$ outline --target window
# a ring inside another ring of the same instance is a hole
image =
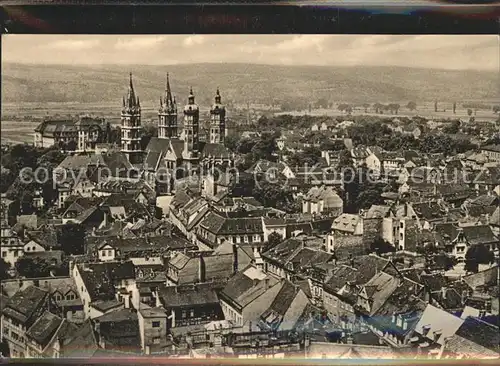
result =
[[[5,257],[6,257],[7,253],[8,252],[3,251],[2,254],[2,258]]]
[[[160,326],[160,321],[153,321],[152,323],[152,327],[155,328],[159,328]]]
[[[181,316],[184,320],[186,317],[186,311],[184,310],[182,310]]]
[[[190,312],[190,317],[193,318],[194,316],[194,309],[191,309]]]

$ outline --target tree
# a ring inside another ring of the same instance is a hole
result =
[[[453,105],[453,114],[456,114],[456,102],[454,102]]]
[[[396,248],[388,242],[383,239],[379,237],[372,242],[370,246],[370,250],[378,255],[380,255],[386,253],[391,253],[396,251]]]
[[[251,152],[253,148],[256,144],[256,141],[251,139],[246,138],[242,138],[237,142],[236,147],[236,151],[241,154],[247,154]]]
[[[365,114],[366,112],[367,114],[367,111],[370,106],[370,105],[369,103],[365,103],[362,105],[364,109]]]
[[[448,126],[446,126],[443,130],[443,132],[450,134],[455,134],[459,132],[460,130],[460,125],[461,125],[459,120],[454,120],[456,121],[452,121],[452,123]]]
[[[493,263],[495,259],[494,257],[494,253],[488,249],[485,245],[479,244],[481,245],[474,245],[468,249],[465,258],[465,271],[472,272],[478,272],[478,268],[479,264],[488,264]]]
[[[492,109],[495,114],[499,112],[500,112],[500,106],[498,105],[496,105],[492,107]]]
[[[158,136],[158,130],[157,126],[151,123],[145,125],[142,132],[141,141],[141,147],[144,151],[152,138]]]
[[[51,264],[44,259],[37,257],[22,257],[17,260],[15,266],[16,270],[20,276],[27,278],[45,277],[50,276]]]
[[[10,267],[10,263],[8,263],[2,258],[0,258],[0,281],[10,278],[9,271]]]
[[[84,254],[85,238],[85,228],[80,224],[72,223],[68,223],[61,226],[57,233],[57,239],[59,244],[66,255],[77,255]]]
[[[283,241],[283,236],[276,232],[272,232],[268,237],[268,241],[266,242],[264,247],[264,251],[266,251],[272,248]]]
[[[319,147],[321,151],[340,151],[346,148],[342,140],[334,140],[328,139],[326,140],[321,142],[320,147]]]
[[[435,100],[434,105],[434,111],[437,112],[438,110],[438,102],[439,101]]]
[[[230,151],[235,152],[237,151],[237,145],[239,141],[237,137],[233,135],[228,135],[230,136],[226,136],[224,141],[225,145]]]
[[[254,155],[257,160],[259,159],[274,160],[274,155],[278,149],[276,143],[275,136],[268,133],[263,133],[252,148],[251,151]]]
[[[288,161],[290,166],[294,167],[305,166],[312,167],[316,165],[320,161],[321,155],[321,150],[315,147],[307,147],[302,151],[298,152],[290,156]]]
[[[413,101],[409,101],[406,107],[406,108],[410,110],[411,111],[412,111],[416,110],[417,106],[415,102]]]
[[[77,147],[77,142],[74,140],[70,140],[66,145],[66,150],[69,151],[76,151],[76,150],[78,146]]]
[[[469,108],[468,110],[467,108],[467,112],[468,116],[472,116],[473,112],[473,110]]]

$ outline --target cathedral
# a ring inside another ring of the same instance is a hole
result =
[[[200,111],[191,87],[186,104],[181,110],[183,123],[179,124],[177,101],[172,92],[168,73],[165,92],[160,98],[158,114],[158,137],[152,137],[145,151],[141,151],[140,140],[141,118],[141,109],[139,99],[135,94],[131,75],[128,93],[124,99],[121,118],[122,130],[122,152],[126,154],[132,164],[136,165],[141,162],[146,180],[154,186],[159,173],[164,180],[165,174],[175,179],[190,175],[197,175],[201,173],[199,169],[207,169],[216,165],[224,165],[231,166],[234,158],[224,144],[227,131],[226,126],[226,111],[218,88],[210,112],[210,129],[208,141],[200,141]]]

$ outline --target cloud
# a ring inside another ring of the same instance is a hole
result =
[[[49,44],[48,47],[56,49],[73,51],[93,49],[99,45],[99,40],[60,40]]]
[[[127,50],[146,49],[151,48],[158,47],[169,37],[165,36],[141,36],[139,37],[134,37],[123,39],[119,39],[115,45],[115,48],[119,50]]]
[[[151,64],[158,65],[208,62],[253,63],[283,65],[368,66],[392,66],[480,70],[499,70],[498,36],[480,35],[292,35],[145,35],[136,36],[92,35],[79,36],[67,35],[6,35],[2,40],[2,60],[12,62],[50,64]],[[215,46],[218,52],[212,52]]]
[[[192,35],[194,36],[190,36],[185,39],[184,38],[183,45],[186,47],[190,47],[198,45],[202,45],[205,41],[205,37],[200,35]]]
[[[286,40],[281,42],[276,45],[276,49],[279,51],[301,51],[305,49],[315,48],[317,51],[322,52],[323,50],[323,43],[331,36],[323,35],[299,35],[301,36],[296,36],[290,40]]]

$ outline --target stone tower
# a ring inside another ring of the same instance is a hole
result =
[[[169,81],[169,76],[167,73],[167,80],[165,92],[165,96],[160,98],[160,108],[158,114],[158,137],[163,139],[168,138],[178,138],[177,111],[177,107],[175,99],[172,94]]]
[[[217,88],[215,99],[215,102],[210,111],[210,143],[224,144],[226,133],[226,124],[225,117],[226,113],[225,108],[221,103],[221,98],[219,88]]]
[[[141,123],[141,110],[139,98],[135,93],[132,78],[132,73],[130,73],[130,81],[127,96],[123,98],[123,104],[121,116],[121,150],[127,157],[132,164],[137,164],[142,162],[141,135],[142,130]]]
[[[199,107],[195,103],[195,98],[191,87],[190,92],[188,99],[188,104],[184,108],[184,150],[183,155],[184,159],[190,160],[194,159],[198,159],[199,151]]]

